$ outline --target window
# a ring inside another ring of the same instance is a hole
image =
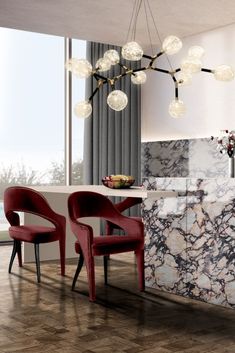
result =
[[[64,184],[65,177],[64,162],[64,38],[60,37],[4,28],[0,28],[0,43],[1,47],[0,66],[0,80],[1,84],[0,97],[0,241],[9,239],[6,231],[8,225],[4,216],[2,201],[4,189],[11,184],[31,185],[50,184]],[[73,183],[82,183],[82,175],[79,169],[82,165],[83,153],[83,121],[73,117],[73,162],[75,171]],[[85,82],[74,82],[74,101],[84,99],[85,89]],[[85,57],[86,46],[84,41],[74,40],[74,56]]]

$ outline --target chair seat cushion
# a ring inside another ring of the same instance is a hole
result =
[[[93,243],[92,247],[94,256],[95,255],[103,255],[122,252],[131,251],[136,250],[140,248],[141,243],[143,243],[143,240],[138,237],[130,236],[119,236],[111,235],[109,236],[104,236],[94,237]]]
[[[105,255],[123,252],[132,251],[139,250],[137,249],[143,248],[144,241],[141,238],[132,236],[120,236],[110,235],[108,236],[100,236],[94,237],[92,247],[93,255]],[[76,253],[80,253],[81,249],[79,242],[80,241],[76,241],[75,244],[75,249]]]
[[[40,243],[52,242],[58,239],[58,233],[55,228],[51,227],[44,226],[30,225],[24,225],[20,226],[12,226],[9,228],[9,232],[10,236],[14,239],[23,241],[27,242]]]

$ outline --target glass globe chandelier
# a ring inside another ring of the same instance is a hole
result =
[[[193,46],[189,48],[187,56],[182,59],[180,68],[173,69],[170,61],[169,56],[176,54],[182,47],[182,43],[180,39],[173,35],[169,35],[162,41],[159,34],[149,2],[149,0],[135,0],[127,36],[127,43],[121,48],[121,56],[117,50],[111,49],[105,52],[102,58],[98,59],[93,69],[91,65],[86,59],[81,59],[71,58],[65,65],[66,69],[72,72],[77,78],[87,78],[92,75],[97,81],[97,86],[90,97],[86,100],[76,104],[74,111],[78,117],[86,118],[90,116],[92,112],[92,107],[91,103],[94,96],[105,84],[110,85],[112,91],[107,98],[107,103],[112,110],[119,111],[124,110],[128,103],[128,98],[125,93],[115,88],[115,84],[126,76],[130,74],[132,83],[136,85],[140,85],[145,83],[147,78],[145,71],[149,70],[162,73],[171,77],[174,85],[174,99],[170,102],[168,111],[171,117],[176,118],[182,117],[186,111],[185,104],[179,98],[179,87],[191,84],[193,75],[199,72],[203,72],[213,74],[215,79],[221,81],[231,81],[234,77],[234,71],[229,65],[221,65],[213,69],[204,68],[202,64],[202,58],[205,52],[203,48],[199,46]],[[153,48],[151,38],[148,22],[150,18],[153,23],[158,39],[161,44],[161,48],[159,52],[154,55],[146,55],[140,45],[135,41],[137,20],[142,6],[144,9],[150,44],[153,52]],[[143,58],[149,61],[147,65],[138,69],[131,69],[122,64],[120,56],[128,61],[139,61]],[[105,77],[103,73],[109,71],[112,65],[119,65],[122,71],[119,75],[112,77]],[[158,59],[161,55],[165,55],[169,65],[169,70],[163,69],[156,66]]]

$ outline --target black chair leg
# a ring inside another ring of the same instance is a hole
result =
[[[103,258],[104,264],[104,280],[106,286],[108,283],[108,269],[109,255],[108,256],[104,256]]]
[[[82,268],[84,261],[84,257],[82,253],[80,253],[80,257],[79,258],[77,267],[74,277],[72,285],[72,290],[74,290],[77,279]]]
[[[39,244],[34,244],[35,256],[36,263],[37,277],[37,282],[40,283],[40,275],[41,277],[40,270],[40,263],[39,248]]]
[[[14,240],[13,244],[13,248],[11,257],[9,265],[8,272],[11,273],[12,267],[15,257],[17,253],[18,247],[18,241],[16,240]]]

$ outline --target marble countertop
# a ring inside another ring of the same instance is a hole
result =
[[[128,197],[152,198],[158,199],[162,198],[171,197],[177,197],[178,193],[176,191],[166,190],[168,191],[162,190],[147,190],[142,187],[133,187],[126,189],[111,189],[101,185],[73,185],[69,186],[36,186],[32,188],[43,193],[55,193],[70,194],[77,191],[91,191],[99,193],[107,196]]]

